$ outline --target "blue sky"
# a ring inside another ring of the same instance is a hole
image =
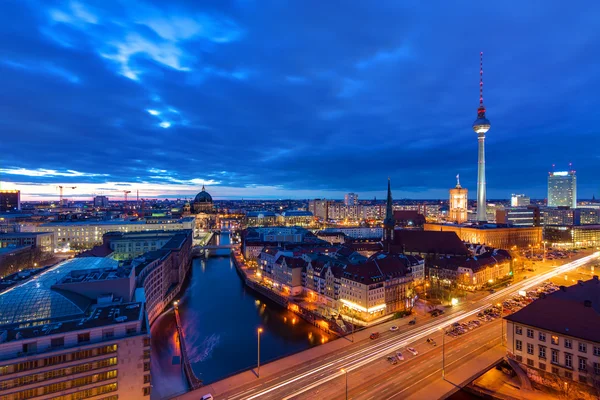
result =
[[[479,52],[484,51],[485,103],[492,126],[486,138],[488,198],[506,198],[517,191],[539,198],[545,197],[546,177],[553,164],[564,170],[571,161],[578,174],[580,199],[600,195],[598,138],[600,77],[600,36],[597,31],[600,3],[586,0],[577,7],[559,1],[453,2],[388,1],[170,0],[76,1],[22,0],[1,2],[0,9],[0,131],[0,178],[3,188],[19,188],[29,198],[58,196],[57,184],[77,186],[68,196],[84,198],[96,192],[122,198],[121,190],[139,190],[142,197],[193,195],[204,183],[215,198],[340,198],[346,191],[358,192],[363,198],[384,197],[387,176],[391,176],[395,198],[445,198],[458,173],[474,198],[476,181],[477,139],[471,128],[478,104]]]

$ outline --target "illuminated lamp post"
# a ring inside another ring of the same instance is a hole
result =
[[[258,334],[258,342],[257,361],[257,376],[259,379],[260,369],[260,335],[263,331],[263,329],[262,328],[258,328],[257,332]]]
[[[342,368],[341,371],[342,372],[345,374],[345,396],[346,400],[348,399],[348,371],[346,369]]]

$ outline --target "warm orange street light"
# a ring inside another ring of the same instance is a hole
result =
[[[257,370],[257,377],[259,377],[260,371],[260,335],[263,331],[263,329],[262,328],[258,328],[257,332],[258,334],[258,345]]]

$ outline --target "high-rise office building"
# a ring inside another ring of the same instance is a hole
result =
[[[523,194],[512,194],[511,199],[511,207],[525,207],[530,205],[531,204],[530,197],[526,196]]]
[[[449,190],[449,220],[453,222],[462,223],[467,222],[468,189],[461,187],[459,179],[459,175],[457,175],[457,183],[456,187]]]
[[[109,200],[107,196],[95,196],[94,199],[94,207],[100,207],[104,208],[109,206]]]
[[[20,190],[0,190],[0,212],[4,212],[17,211],[21,209],[20,198]]]
[[[344,200],[344,204],[347,206],[351,206],[359,204],[358,203],[358,194],[354,193],[347,193],[345,196]]]
[[[576,174],[574,170],[566,171],[550,172],[548,178],[548,207],[558,207],[563,206],[576,208],[577,204],[576,178]]]
[[[485,167],[485,135],[490,128],[490,122],[485,116],[486,109],[483,103],[483,70],[482,63],[483,51],[480,54],[480,93],[479,106],[477,112],[477,118],[474,122],[472,127],[478,136],[478,170],[477,193],[477,222],[487,222],[486,190]]]

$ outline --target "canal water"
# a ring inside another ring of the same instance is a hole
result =
[[[206,383],[211,383],[236,373],[256,366],[258,341],[257,330],[262,327],[261,342],[261,364],[321,344],[334,338],[308,323],[292,313],[246,288],[236,271],[229,256],[229,250],[217,250],[205,260],[195,258],[188,282],[180,299],[179,309],[189,356],[196,375]],[[152,328],[153,356],[152,360],[153,400],[168,397],[185,391],[186,387],[179,363],[173,312],[167,312],[156,321]],[[223,234],[214,238],[214,244],[229,244],[229,235]]]

